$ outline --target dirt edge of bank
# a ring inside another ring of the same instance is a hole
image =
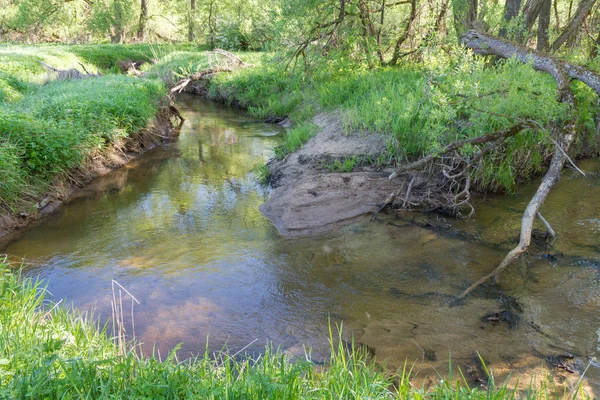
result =
[[[69,202],[76,189],[83,187],[95,179],[123,166],[156,146],[171,142],[176,139],[178,130],[173,126],[172,117],[177,116],[169,105],[160,107],[154,119],[149,123],[147,127],[101,151],[90,154],[84,165],[62,174],[52,182],[48,191],[44,194],[30,201],[31,207],[27,210],[22,210],[15,213],[0,212],[0,246],[4,246],[14,240],[25,231],[48,216],[56,212],[65,204]]]

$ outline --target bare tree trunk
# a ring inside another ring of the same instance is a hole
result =
[[[140,15],[138,27],[137,38],[141,41],[145,40],[146,36],[146,25],[148,17],[148,0],[141,0],[140,7]]]
[[[582,0],[577,9],[573,17],[568,24],[565,29],[552,45],[551,47],[551,51],[555,52],[564,44],[566,43],[567,47],[573,47],[576,39],[585,19],[589,14],[594,5],[597,0]]]
[[[113,7],[114,14],[113,25],[113,33],[111,37],[111,43],[119,44],[123,42],[125,34],[124,19],[124,11],[123,7],[122,0],[115,0]]]
[[[192,43],[195,39],[195,33],[196,11],[197,7],[196,0],[190,0],[190,12],[188,26],[188,41]]]
[[[478,0],[452,0],[454,19],[455,29],[459,37],[465,32],[470,29],[474,29],[474,22],[477,21],[477,16]]]
[[[544,0],[540,10],[538,22],[537,43],[537,47],[536,47],[538,51],[547,51],[549,47],[549,40],[548,33],[550,21],[551,13],[552,0]]]
[[[436,32],[438,32],[441,38],[445,38],[447,33],[446,20],[446,16],[448,8],[448,4],[449,0],[445,0],[442,4],[440,12],[436,20],[435,26],[434,28]]]
[[[518,35],[518,42],[524,43],[527,41],[535,23],[539,15],[543,4],[545,0],[527,0],[525,4],[522,12],[524,23],[524,31]]]
[[[209,47],[214,50],[215,44],[215,28],[213,24],[213,19],[215,11],[214,9],[215,5],[214,4],[214,0],[210,0],[209,7],[208,23],[209,31]]]
[[[411,0],[411,7],[410,14],[407,20],[405,28],[402,34],[396,41],[392,57],[389,64],[392,65],[396,65],[398,61],[401,57],[401,52],[400,54],[401,47],[408,37],[413,24],[416,18],[416,13],[417,9],[416,4],[416,0]]]
[[[560,16],[558,10],[558,0],[554,0],[553,3],[554,7],[554,11],[556,24],[556,31],[560,31]]]
[[[506,0],[504,12],[504,18],[506,25],[514,18],[518,15],[521,7],[521,0]],[[499,32],[499,37],[506,37],[507,33],[506,27],[502,27]]]

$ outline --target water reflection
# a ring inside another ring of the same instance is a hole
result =
[[[449,221],[467,235],[421,228],[405,221],[388,219],[351,226],[335,233],[314,238],[282,239],[257,209],[269,193],[254,182],[251,170],[271,155],[280,131],[277,127],[248,120],[236,111],[184,95],[179,102],[187,121],[176,144],[155,149],[129,165],[98,180],[81,192],[82,197],[5,249],[12,256],[29,258],[32,266],[29,273],[48,279],[50,292],[84,309],[95,308],[104,316],[110,316],[111,280],[116,279],[143,302],[136,309],[136,332],[149,352],[155,345],[163,353],[183,341],[183,353],[203,351],[208,334],[212,350],[227,345],[236,350],[253,343],[249,350],[260,351],[268,340],[294,354],[303,354],[303,343],[313,347],[315,357],[326,355],[329,317],[335,324],[343,321],[348,333],[372,349],[393,368],[414,362],[421,376],[446,370],[450,353],[455,364],[469,363],[477,350],[499,374],[514,368],[526,369],[545,364],[538,355],[569,351],[583,359],[598,356],[600,312],[599,202],[594,201],[600,194],[600,174],[592,173],[586,180],[568,172],[541,210],[560,236],[553,250],[534,249],[532,256],[524,258],[504,273],[499,284],[470,298],[463,306],[449,307],[452,297],[495,266],[516,239],[521,212],[535,188],[532,184],[513,198],[491,197],[480,201],[476,218],[466,222]],[[498,307],[498,290],[517,298],[525,307],[519,326],[511,331],[506,325],[482,322],[480,318]],[[590,172],[600,171],[600,163],[590,162],[582,166]],[[597,383],[600,378],[593,366],[587,374]],[[551,259],[542,256],[549,251],[563,254]]]

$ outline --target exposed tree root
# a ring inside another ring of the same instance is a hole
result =
[[[563,167],[568,158],[567,154],[575,136],[576,119],[575,98],[568,83],[570,78],[579,79],[600,94],[600,77],[593,73],[534,51],[529,51],[509,42],[470,30],[461,40],[463,44],[480,54],[492,54],[504,57],[515,57],[523,62],[533,62],[534,68],[548,73],[555,78],[559,95],[559,101],[566,105],[569,115],[567,122],[561,128],[555,141],[556,150],[555,150],[548,170],[542,180],[539,187],[526,208],[522,218],[519,244],[509,252],[499,265],[490,273],[480,279],[460,294],[459,298],[463,298],[489,279],[495,278],[510,264],[521,255],[526,252],[531,242],[534,221],[537,215],[545,222],[539,211],[554,184],[558,182]],[[577,71],[577,76],[573,76],[573,71]],[[546,226],[550,225],[545,221]]]
[[[460,300],[489,279],[497,277],[502,271],[529,248],[532,238],[533,226],[536,216],[543,222],[550,236],[555,238],[555,234],[550,225],[542,216],[539,211],[553,186],[559,179],[562,170],[566,161],[574,164],[567,154],[575,138],[576,118],[576,102],[570,87],[570,79],[580,80],[600,95],[600,75],[581,67],[562,61],[543,53],[529,49],[508,41],[475,31],[470,31],[461,38],[461,42],[476,53],[484,55],[494,55],[506,58],[514,57],[524,63],[531,63],[536,70],[545,72],[553,76],[557,84],[558,100],[566,105],[568,113],[567,123],[555,130],[556,137],[551,139],[555,147],[549,167],[538,188],[525,210],[522,218],[519,244],[511,250],[494,270],[474,283],[460,295]],[[441,174],[445,179],[445,183],[453,197],[449,195],[447,206],[456,211],[459,216],[461,207],[469,206],[470,193],[469,188],[471,180],[470,173],[476,162],[491,150],[500,146],[509,138],[526,129],[539,129],[533,121],[521,121],[510,128],[475,138],[458,141],[450,144],[437,153],[430,154],[415,162],[402,166],[389,176],[390,180],[404,172],[431,168],[433,160],[441,160]],[[466,145],[480,145],[481,149],[469,159],[464,159],[458,151]],[[401,189],[391,194],[385,202],[383,206],[392,206]],[[576,170],[585,174],[575,166]]]

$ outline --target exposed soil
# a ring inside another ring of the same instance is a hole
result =
[[[37,199],[32,199],[30,208],[13,214],[5,213],[0,213],[0,245],[10,242],[20,235],[25,229],[31,226],[46,216],[55,212],[64,204],[77,197],[78,190],[94,179],[122,166],[141,155],[148,150],[160,144],[166,143],[175,139],[177,131],[174,127],[171,119],[173,113],[169,106],[160,108],[154,120],[147,127],[121,142],[114,144],[108,149],[90,155],[84,166],[72,170],[62,175],[55,180],[46,194]]]
[[[374,157],[386,151],[385,139],[379,135],[365,131],[355,130],[346,133],[341,115],[335,112],[318,114],[312,121],[321,129],[319,133],[305,144],[303,148],[281,160],[274,160],[268,165],[272,175],[272,184],[275,188],[270,199],[260,207],[260,211],[272,221],[282,235],[289,236],[298,236],[311,235],[331,230],[355,221],[376,210],[382,201],[401,184],[398,180],[391,182],[386,178],[391,171],[377,171],[367,168],[355,172],[343,173],[332,173],[324,166],[328,163],[350,157],[360,158]]]

